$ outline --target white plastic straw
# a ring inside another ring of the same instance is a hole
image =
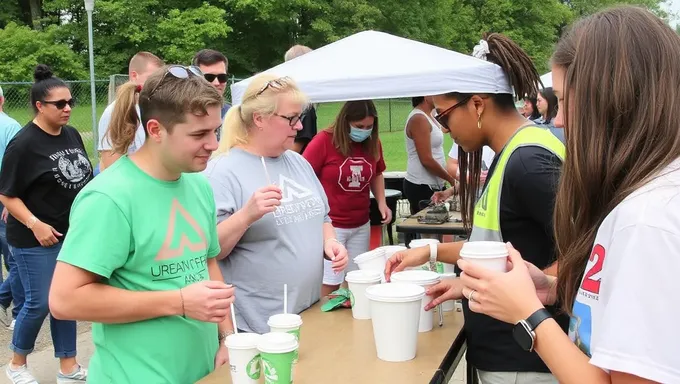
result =
[[[265,160],[263,156],[261,156],[261,160],[264,170],[268,185],[270,185],[272,184],[271,181],[266,165]]]
[[[288,302],[287,297],[287,284],[284,284],[284,314],[288,313],[287,312],[287,306]]]
[[[236,324],[236,320],[234,306],[232,302],[230,305],[233,327],[234,327],[234,333],[238,333],[238,328]]]

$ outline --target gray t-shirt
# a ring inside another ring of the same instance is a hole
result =
[[[115,101],[109,105],[108,105],[102,114],[98,124],[98,138],[97,147],[99,151],[109,151],[113,149],[111,145],[107,133],[111,119],[113,110],[115,105]],[[144,144],[145,138],[145,134],[143,126],[140,123],[136,131],[134,140],[133,141],[128,149],[128,154],[131,154],[135,152]],[[137,114],[140,115],[139,105],[136,105]]]
[[[302,156],[291,150],[276,158],[265,158],[268,173],[272,181],[282,189],[281,205],[276,210],[251,225],[229,255],[219,262],[225,282],[236,286],[235,312],[238,328],[250,332],[265,333],[269,331],[267,320],[273,314],[283,313],[283,285],[288,284],[288,312],[297,314],[310,307],[320,299],[323,270],[323,222],[330,222],[328,202],[325,193],[312,168]],[[211,159],[204,173],[212,185],[216,202],[218,224],[245,206],[255,191],[267,185],[267,179],[260,157],[238,148],[234,148],[225,155]]]

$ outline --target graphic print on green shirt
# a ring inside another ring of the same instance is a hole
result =
[[[77,197],[72,208],[70,233],[61,250],[58,260],[102,276],[107,285],[131,291],[157,291],[176,290],[200,281],[209,280],[207,265],[208,259],[217,256],[220,250],[216,229],[216,214],[212,189],[205,178],[199,174],[183,174],[178,180],[170,182],[154,179],[139,169],[128,157],[124,156],[94,179]],[[180,316],[170,316],[124,324],[93,324],[93,338],[96,349],[90,362],[88,382],[97,383],[156,383],[183,384],[197,381],[212,371],[218,345],[216,324],[202,322]]]

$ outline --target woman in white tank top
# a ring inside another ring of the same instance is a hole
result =
[[[434,107],[431,97],[413,97],[412,101],[413,109],[408,116],[405,128],[405,136],[407,155],[407,173],[404,183],[404,195],[409,201],[412,215],[419,211],[419,202],[423,200],[430,200],[434,192],[444,189],[445,182],[454,183],[454,178],[445,169],[446,161],[443,146],[443,134],[439,126],[430,115]]]

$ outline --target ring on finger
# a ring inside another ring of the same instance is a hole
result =
[[[468,296],[468,300],[471,301],[476,301],[473,298],[474,293],[476,292],[475,290],[471,290]]]

